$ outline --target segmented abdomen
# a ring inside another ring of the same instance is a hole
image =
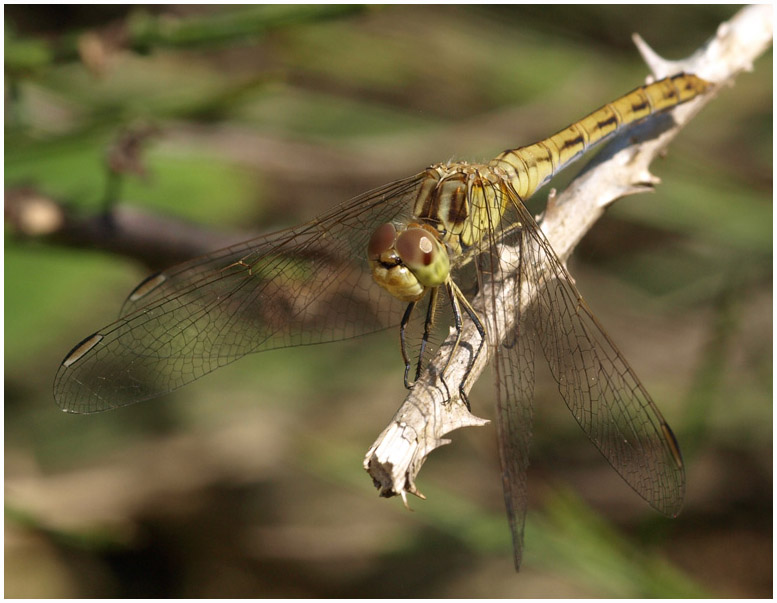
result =
[[[490,166],[504,168],[513,187],[522,199],[526,199],[558,172],[594,145],[624,126],[645,118],[654,113],[666,110],[692,99],[708,90],[711,84],[691,74],[678,74],[646,86],[642,86],[604,106],[545,140],[517,149],[505,151],[490,162]]]

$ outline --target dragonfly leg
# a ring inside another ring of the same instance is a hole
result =
[[[465,385],[474,364],[475,359],[478,357],[482,350],[485,339],[485,330],[477,314],[465,297],[454,283],[449,279],[446,286],[451,303],[454,319],[454,324],[456,331],[456,338],[451,353],[443,370],[443,375],[447,370],[461,340],[462,328],[462,318],[461,307],[463,306],[465,311],[473,322],[480,336],[480,342],[477,349],[472,356],[464,375],[459,384],[459,394],[461,399],[465,404],[468,410],[472,410],[464,389]]]
[[[434,324],[436,310],[438,298],[438,289],[436,288],[431,290],[429,303],[426,314],[424,325],[424,330],[420,346],[416,368],[416,375],[411,383],[409,379],[410,370],[412,362],[408,355],[407,350],[405,331],[413,310],[417,302],[411,302],[404,314],[400,327],[401,350],[405,366],[404,382],[406,388],[410,389],[418,379],[422,370],[424,354],[427,346],[431,330]]]
[[[424,325],[424,330],[418,357],[416,375],[415,380],[419,378],[423,365],[423,359],[431,329],[433,326],[435,318],[435,313],[437,305],[439,292],[439,288],[433,288],[430,294],[430,298]]]
[[[471,410],[469,402],[464,391],[464,386],[468,379],[476,358],[480,355],[484,345],[486,337],[485,329],[478,315],[465,298],[463,301],[463,307],[475,326],[480,337],[480,342],[476,351],[472,357],[472,359],[467,368],[460,384],[460,395],[465,402],[468,410]]]
[[[411,388],[413,384],[409,382],[409,375],[411,363],[407,353],[405,334],[406,328],[416,304],[416,302],[410,302],[407,307],[400,324],[400,347],[403,360],[405,365],[404,378],[404,384],[407,389]]]

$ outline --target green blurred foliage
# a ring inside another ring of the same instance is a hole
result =
[[[684,447],[689,467],[689,497],[680,520],[658,518],[619,481],[576,428],[547,378],[539,384],[524,569],[513,574],[493,429],[454,433],[454,444],[433,453],[419,478],[426,497],[408,514],[397,501],[379,501],[360,465],[362,456],[404,397],[396,333],[318,347],[283,350],[246,359],[163,399],[99,416],[73,417],[59,414],[50,394],[56,366],[73,343],[113,319],[125,295],[146,271],[130,260],[19,237],[5,228],[5,297],[6,595],[14,597],[201,596],[331,596],[608,597],[767,596],[771,591],[771,492],[772,58],[770,52],[699,116],[652,169],[664,180],[655,193],[618,202],[581,244],[572,265],[579,287],[662,407]],[[33,187],[86,215],[99,212],[110,189],[105,154],[122,132],[145,123],[159,129],[143,156],[148,174],[121,178],[120,201],[216,227],[265,230],[299,223],[349,196],[449,158],[477,160],[540,139],[641,83],[647,72],[629,38],[637,31],[663,56],[677,59],[693,51],[738,9],[726,6],[357,7],[283,6],[19,7],[5,9],[5,185]],[[477,415],[492,417],[492,386],[485,377],[471,396]]]

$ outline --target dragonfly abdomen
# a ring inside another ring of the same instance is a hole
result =
[[[521,199],[527,199],[553,176],[576,159],[594,145],[611,135],[624,126],[641,120],[655,113],[669,109],[694,98],[711,88],[709,83],[692,74],[678,74],[646,86],[642,86],[602,107],[575,123],[546,139],[528,146],[505,151],[489,163],[493,167],[500,167],[505,171],[510,182]]]

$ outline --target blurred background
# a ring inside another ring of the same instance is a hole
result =
[[[83,224],[103,211],[104,202],[201,226],[205,237],[240,237],[301,223],[351,196],[449,159],[486,160],[506,148],[535,142],[644,82],[647,70],[630,39],[636,31],[664,58],[681,59],[695,50],[738,10],[727,6],[368,7],[10,6],[5,7],[5,595],[9,597],[401,597],[770,597],[772,588],[772,53],[763,57],[693,121],[652,169],[663,181],[655,192],[619,201],[583,240],[569,265],[581,291],[655,399],[679,438],[689,469],[685,511],[675,521],[658,516],[619,479],[575,425],[548,374],[539,370],[523,570],[514,574],[493,426],[453,432],[453,443],[431,454],[418,479],[426,498],[407,512],[399,499],[381,500],[361,466],[363,456],[405,397],[396,332],[327,345],[282,350],[248,357],[168,396],[111,413],[69,416],[55,406],[50,387],[59,362],[75,343],[115,318],[126,294],[166,256],[98,249],[85,230],[55,235],[58,206],[69,224]],[[470,395],[475,415],[493,417],[494,393],[486,374]],[[19,218],[17,202],[33,200],[33,223]],[[529,207],[541,213],[546,190]],[[561,188],[573,173],[552,182]]]

